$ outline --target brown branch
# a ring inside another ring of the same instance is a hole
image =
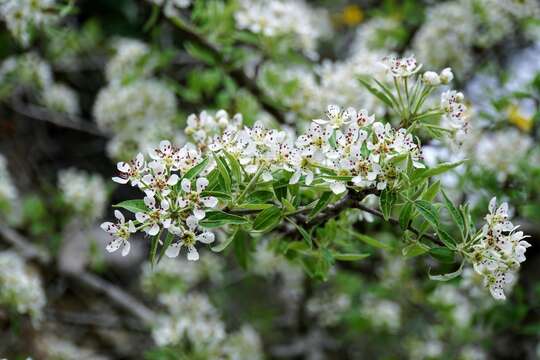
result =
[[[109,137],[109,135],[100,130],[100,129],[91,122],[75,116],[68,115],[50,110],[44,107],[32,104],[24,103],[16,97],[14,97],[11,102],[6,104],[14,111],[19,114],[32,119],[50,123],[60,127],[66,128],[82,132],[101,137]]]
[[[118,306],[131,313],[141,320],[147,325],[151,325],[155,317],[154,312],[122,289],[92,273],[85,271],[70,271],[59,269],[61,274],[71,278],[76,282],[103,294]],[[7,225],[0,223],[0,234],[4,240],[14,246],[20,253],[25,258],[29,260],[35,260],[44,267],[50,267],[51,260],[49,256],[44,257],[41,251],[22,236],[8,227]]]

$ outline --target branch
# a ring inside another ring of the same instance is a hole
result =
[[[15,97],[11,102],[7,104],[12,110],[19,114],[33,119],[50,123],[60,127],[66,128],[90,134],[101,137],[109,137],[109,135],[103,132],[91,122],[74,116],[71,116],[50,110],[44,107],[31,104],[24,103]]]
[[[219,61],[222,69],[233,79],[238,86],[246,88],[260,103],[263,109],[274,117],[278,122],[282,124],[286,123],[284,116],[281,111],[263,92],[256,83],[246,75],[244,71],[238,68],[224,57],[222,50],[219,46],[211,42],[198,32],[196,28],[183,19],[176,17],[167,18],[177,27],[188,40],[198,45],[211,53],[213,57]]]
[[[147,325],[151,325],[156,316],[154,312],[122,289],[107,281],[89,272],[85,271],[76,272],[59,269],[60,273],[71,278],[77,282],[105,295],[109,299],[117,305],[131,313],[141,320]],[[26,260],[35,260],[44,267],[50,267],[51,257],[44,257],[41,251],[22,236],[8,227],[7,225],[0,223],[0,234],[5,240],[16,248]]]

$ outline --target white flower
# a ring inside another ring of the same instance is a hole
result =
[[[433,86],[437,86],[441,84],[442,80],[436,72],[430,71],[428,71],[423,74],[422,79],[427,85]]]
[[[347,108],[346,110],[342,111],[339,106],[335,105],[329,105],[326,113],[327,119],[318,119],[312,120],[317,124],[322,125],[326,125],[332,129],[338,129],[347,124],[357,119],[357,113],[355,109],[351,107]]]
[[[130,236],[130,234],[136,232],[135,226],[131,220],[126,223],[125,218],[121,212],[116,209],[114,213],[118,221],[117,223],[105,222],[101,224],[101,228],[110,234],[114,238],[106,247],[107,252],[113,252],[117,250],[122,246],[122,256],[128,255],[130,248],[130,244],[128,240]]]
[[[210,182],[204,177],[199,177],[196,181],[196,186],[195,190],[192,190],[191,180],[187,179],[183,179],[181,182],[181,187],[184,193],[182,198],[180,201],[182,205],[187,206],[193,206],[193,214],[197,220],[202,220],[205,216],[205,210],[202,208],[212,208],[216,207],[218,203],[218,198],[211,196],[202,197],[201,194],[206,188]]]
[[[165,166],[162,162],[154,161],[149,164],[149,168],[151,169],[151,173],[143,176],[142,181],[143,189],[148,197],[153,197],[156,193],[160,193],[162,196],[166,196],[172,191],[170,187],[177,184],[179,180],[179,176],[176,174],[167,175],[167,170]]]
[[[144,199],[144,203],[148,209],[146,212],[137,212],[135,216],[138,222],[142,224],[144,230],[148,235],[153,236],[158,235],[161,228],[161,224],[164,228],[170,228],[172,221],[168,215],[169,204],[166,200],[161,201],[160,207],[157,207],[155,198],[147,195]]]
[[[73,116],[74,115],[78,115],[80,111],[78,95],[74,90],[67,86],[62,84],[53,84],[43,91],[43,102],[45,106],[53,110]]]
[[[124,162],[120,162],[117,164],[117,168],[120,173],[118,177],[113,177],[112,180],[116,182],[121,184],[125,184],[131,181],[132,186],[140,186],[140,181],[143,175],[143,171],[145,170],[145,162],[144,157],[142,153],[138,153],[135,158],[128,163]]]
[[[214,234],[212,232],[199,230],[198,225],[198,219],[194,216],[189,216],[186,220],[186,224],[187,228],[182,229],[175,234],[176,235],[180,236],[180,240],[170,245],[167,249],[165,254],[169,257],[177,257],[182,246],[186,247],[188,252],[187,257],[188,260],[195,261],[199,259],[199,254],[195,246],[196,242],[201,242],[207,244],[214,242],[215,238]]]
[[[389,56],[382,59],[382,64],[390,74],[394,77],[408,77],[416,73],[421,69],[422,65],[418,65],[416,59],[412,56],[402,58],[398,58],[394,56]]]
[[[62,193],[65,202],[80,215],[87,217],[91,220],[99,219],[103,214],[105,209],[107,198],[107,193],[104,180],[98,174],[90,174],[84,171],[71,168],[62,170],[58,174],[58,184],[59,188]]]
[[[447,67],[448,68],[443,69],[440,74],[440,80],[442,84],[447,84],[451,82],[453,80],[454,76],[451,68]]]

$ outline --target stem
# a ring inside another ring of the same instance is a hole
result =
[[[246,187],[238,197],[236,200],[236,204],[240,204],[240,201],[243,200],[243,199],[247,193],[256,183],[263,170],[263,168],[264,167],[260,166],[259,167],[254,175]]]

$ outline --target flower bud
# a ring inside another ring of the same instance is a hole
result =
[[[441,81],[438,74],[432,71],[428,71],[424,73],[422,78],[423,80],[427,85],[434,86],[440,85]]]
[[[446,68],[442,70],[440,75],[440,79],[443,84],[447,84],[451,82],[453,80],[454,76],[452,72],[451,68]]]

